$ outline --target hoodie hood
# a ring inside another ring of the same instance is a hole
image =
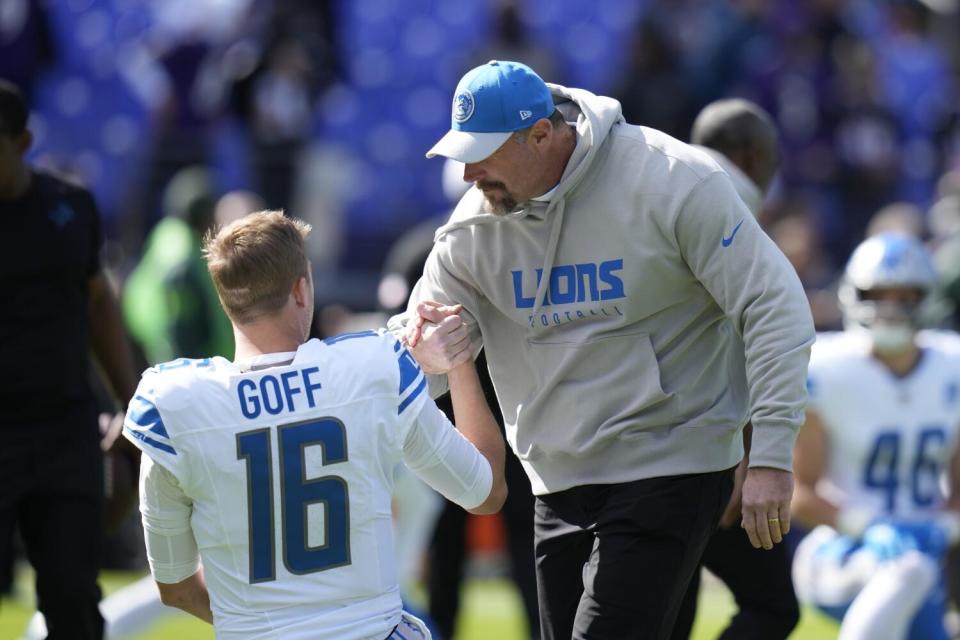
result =
[[[435,239],[439,239],[454,229],[475,225],[518,220],[531,216],[542,218],[552,216],[551,232],[545,252],[542,273],[551,273],[564,217],[566,195],[574,191],[594,160],[600,147],[615,124],[624,120],[620,103],[612,98],[596,95],[588,91],[547,83],[556,106],[568,122],[575,122],[576,136],[576,145],[558,184],[550,192],[549,199],[532,199],[519,205],[517,210],[505,215],[498,215],[483,211],[484,199],[481,191],[474,186],[470,188],[454,210],[449,221],[437,230]],[[542,303],[544,290],[548,283],[549,278],[543,278],[538,286],[533,313],[537,313]]]

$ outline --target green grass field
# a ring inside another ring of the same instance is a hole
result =
[[[466,585],[457,640],[524,640],[525,632],[518,595],[508,582],[498,579],[472,580]],[[695,640],[714,639],[725,625],[733,610],[733,603],[726,589],[711,582],[701,593],[700,606],[693,634]],[[170,616],[156,625],[148,632],[132,640],[214,640],[211,628],[183,614],[174,611]],[[15,640],[19,638],[33,612],[31,595],[24,595],[17,599],[4,599],[0,605],[0,640]],[[815,611],[805,610],[799,626],[791,638],[795,640],[829,640],[837,637],[836,624]],[[105,572],[102,576],[101,585],[108,594],[141,576],[133,573]],[[28,594],[32,586],[29,575],[25,575],[17,582],[20,594]]]

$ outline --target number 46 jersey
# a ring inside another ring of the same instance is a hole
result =
[[[147,370],[127,413],[124,434],[145,453],[141,501],[152,571],[159,582],[178,582],[196,573],[199,550],[218,638],[385,638],[400,620],[401,608],[393,554],[391,499],[394,467],[402,460],[441,493],[468,509],[478,506],[489,494],[492,478],[488,462],[445,418],[427,394],[425,377],[410,354],[387,332],[361,332],[303,344],[295,353],[260,356],[245,370],[222,358],[175,361]],[[191,533],[196,544],[191,554],[165,552]]]
[[[864,336],[851,332],[820,335],[812,351],[808,377],[809,407],[821,418],[829,443],[830,456],[819,489],[837,505],[871,508],[876,514],[905,519],[927,516],[941,507],[944,499],[942,477],[957,443],[960,420],[960,338],[951,333],[923,331],[916,336],[923,353],[916,367],[906,377],[898,378],[869,354],[870,344]]]

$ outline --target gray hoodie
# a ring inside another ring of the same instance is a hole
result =
[[[740,197],[754,216],[759,215],[763,202],[763,194],[755,182],[725,155],[717,150],[708,147],[697,145],[692,145],[697,149],[707,153],[729,176],[736,192]]]
[[[751,465],[791,470],[793,443],[804,413],[806,367],[815,332],[807,302],[795,272],[737,195],[727,174],[707,155],[656,130],[624,123],[618,101],[551,84],[556,104],[576,125],[578,145],[557,188],[506,217],[483,213],[483,194],[474,187],[466,193],[437,237],[406,313],[391,319],[390,328],[399,331],[420,300],[461,303],[473,338],[485,346],[491,375],[506,424],[507,440],[526,468],[535,494],[551,493],[580,485],[624,482],[645,478],[722,470],[736,465],[743,455],[741,428],[751,418],[754,426]]]

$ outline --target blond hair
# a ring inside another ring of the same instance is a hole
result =
[[[216,231],[209,232],[204,240],[204,256],[221,303],[229,317],[238,324],[249,324],[264,315],[272,315],[282,309],[298,279],[307,276],[308,263],[303,242],[312,228],[309,224],[285,216],[282,211],[260,211],[243,217]]]

